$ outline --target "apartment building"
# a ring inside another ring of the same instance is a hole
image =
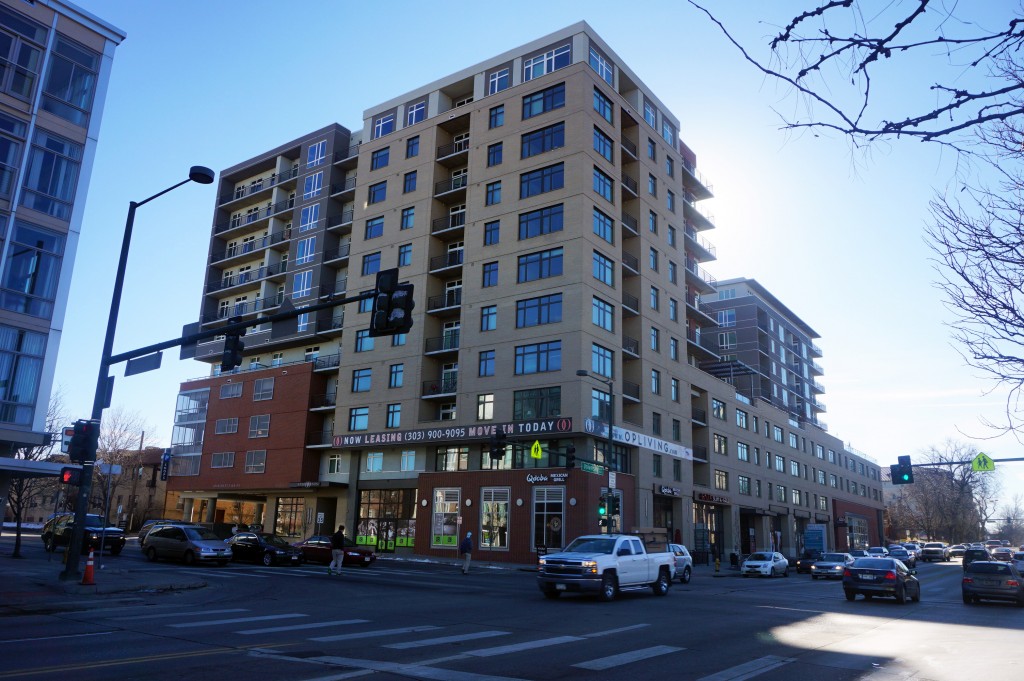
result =
[[[85,204],[115,48],[126,38],[122,31],[70,3],[59,0],[0,0],[0,56],[4,60],[0,75],[0,311],[0,458],[0,508],[5,506],[9,475],[56,473],[48,463],[15,463],[8,458],[21,448],[43,444],[47,437],[46,419]]]
[[[235,318],[252,319],[241,368],[219,375],[223,339],[200,345],[196,358],[214,364],[209,377],[182,384],[175,421],[169,502],[190,519],[256,523],[297,538],[343,522],[361,543],[386,551],[452,556],[460,537],[471,530],[487,560],[532,563],[538,548],[561,547],[579,533],[602,531],[597,500],[608,491],[621,497],[617,529],[663,527],[706,560],[749,544],[798,550],[807,524],[827,524],[838,546],[849,542],[848,520],[857,524],[855,542],[879,536],[881,501],[876,464],[847,451],[838,440],[700,367],[719,362],[715,313],[705,301],[716,292],[716,281],[702,266],[718,254],[703,234],[715,225],[698,203],[712,196],[670,110],[583,21],[366,110],[358,132],[337,125],[318,130],[221,172],[201,314],[203,328],[216,328]],[[410,333],[376,339],[369,334],[370,293],[379,270],[393,268],[415,288],[415,323]],[[297,327],[260,321],[287,301],[296,308],[333,300],[335,307],[299,315]],[[499,432],[507,437],[506,449],[492,453],[491,439]],[[572,451],[581,465],[565,466]]]

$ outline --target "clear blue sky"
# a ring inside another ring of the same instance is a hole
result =
[[[698,155],[698,166],[714,187],[715,198],[701,205],[715,217],[717,228],[705,236],[717,246],[718,260],[706,266],[717,278],[754,277],[820,333],[828,430],[884,465],[952,438],[975,443],[994,457],[1022,455],[1020,444],[1010,437],[986,443],[982,417],[998,421],[1005,405],[1002,394],[985,395],[990,384],[966,367],[952,345],[923,234],[929,198],[950,183],[951,163],[937,148],[913,142],[874,146],[869,157],[852,153],[845,138],[785,133],[774,110],[799,112],[799,103],[752,69],[704,16],[680,0],[649,2],[627,13],[620,2],[548,2],[541,11],[499,11],[486,3],[460,4],[457,14],[443,15],[436,5],[408,2],[380,4],[308,0],[287,7],[263,0],[200,1],[78,0],[78,5],[126,31],[128,38],[116,51],[57,370],[71,418],[86,417],[90,410],[107,309],[127,206],[183,179],[192,164],[222,169],[333,122],[358,130],[364,109],[582,19],[588,22],[681,120],[681,137]],[[213,187],[189,184],[139,209],[114,353],[177,337],[183,325],[198,318],[215,194]],[[115,368],[114,404],[139,412],[148,423],[147,444],[167,445],[179,382],[207,374],[205,364],[178,361],[172,350],[159,371],[126,378]],[[711,2],[739,35],[763,48],[774,26],[813,2]],[[1007,493],[1024,491],[1024,463],[1000,466]],[[929,96],[908,91],[890,96]]]

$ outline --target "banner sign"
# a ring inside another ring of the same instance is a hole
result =
[[[471,439],[486,439],[496,435],[500,430],[509,438],[550,434],[563,434],[572,432],[572,418],[560,417],[552,419],[521,421],[496,424],[477,424],[462,426],[436,427],[412,430],[371,433],[354,433],[343,435],[335,435],[333,443],[334,448],[359,447],[374,445],[405,445],[409,444],[447,442]]]
[[[694,460],[692,449],[647,435],[615,426],[612,430],[613,434],[613,441],[633,446],[644,448],[663,454],[686,460]],[[608,427],[606,423],[592,419],[586,419],[584,425],[585,432],[600,438],[607,438]]]

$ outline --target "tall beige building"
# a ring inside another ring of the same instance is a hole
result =
[[[701,298],[715,292],[716,280],[703,268],[717,253],[704,234],[715,225],[699,203],[713,195],[668,108],[587,24],[578,23],[366,110],[358,132],[335,126],[316,131],[222,172],[201,315],[206,329],[237,315],[254,321],[239,370],[182,385],[175,422],[172,498],[188,518],[252,521],[296,537],[344,522],[360,542],[388,551],[450,555],[460,536],[471,530],[488,559],[530,563],[538,546],[559,548],[580,533],[602,531],[597,500],[609,491],[622,501],[615,529],[663,527],[690,546],[699,560],[774,543],[791,554],[803,547],[808,524],[824,526],[829,546],[879,540],[881,497],[877,464],[846,450],[841,441],[700,368],[717,362],[715,316]],[[377,271],[394,267],[415,289],[415,325],[406,336],[371,338],[368,300],[301,316],[297,333],[281,334],[260,319],[289,298],[296,307],[373,290]],[[223,340],[201,345],[197,357],[219,365]],[[501,432],[508,444],[492,456],[492,437]]]

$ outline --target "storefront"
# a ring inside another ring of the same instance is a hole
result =
[[[357,544],[374,547],[378,553],[410,552],[415,545],[416,531],[416,511],[417,489],[361,489],[359,493],[358,516],[354,538]]]
[[[673,542],[683,543],[682,533],[675,519],[681,516],[680,509],[682,494],[681,488],[655,484],[654,488],[653,505],[652,511],[653,527],[668,529],[668,536]]]
[[[728,553],[725,549],[725,508],[731,504],[730,499],[722,495],[700,492],[694,492],[693,515],[694,539],[691,551],[695,564],[710,564],[716,559],[728,558]]]

